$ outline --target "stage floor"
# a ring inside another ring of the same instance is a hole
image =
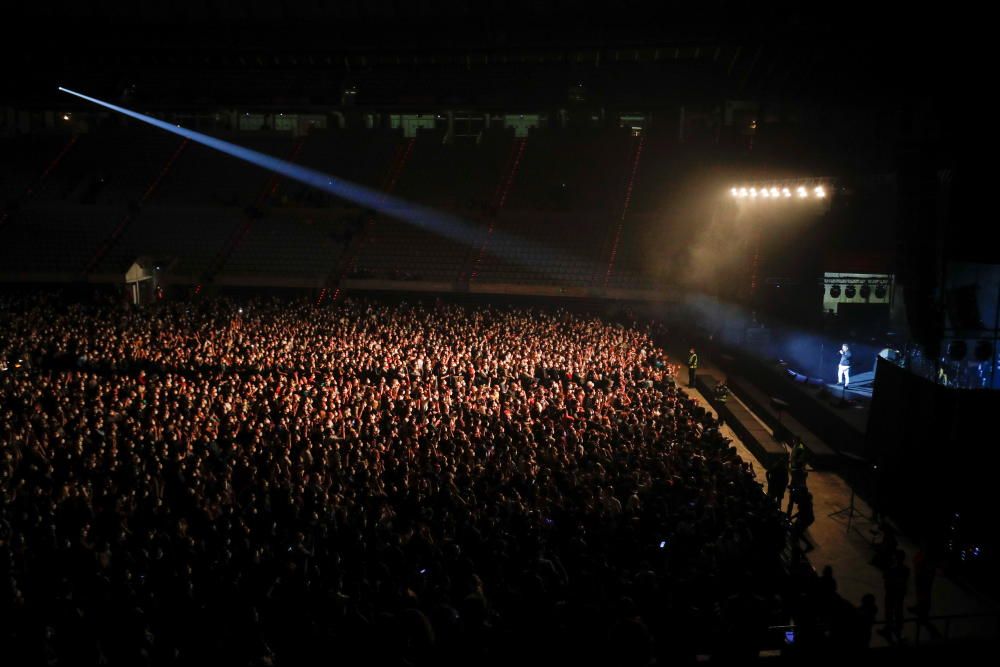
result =
[[[834,383],[827,383],[827,387],[831,394],[838,395],[842,395],[847,400],[864,399],[870,401],[873,394],[871,386],[859,386],[855,388],[849,385],[845,391],[842,385]]]

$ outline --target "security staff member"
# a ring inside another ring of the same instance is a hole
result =
[[[696,371],[698,367],[698,356],[694,347],[690,348],[688,363],[689,375],[689,387],[694,388],[695,386]]]

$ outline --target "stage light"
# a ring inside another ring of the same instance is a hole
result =
[[[847,285],[844,291],[846,298],[853,299],[856,295],[856,288],[852,285]]]
[[[71,118],[71,114],[67,113],[64,113],[62,117],[63,120],[65,121],[69,121]]]
[[[887,294],[887,290],[884,284],[878,284],[875,288],[875,296],[880,299],[885,298]]]
[[[871,294],[871,290],[870,286],[865,282],[860,288],[860,295],[863,299],[868,300]]]
[[[752,187],[736,186],[730,186],[729,193],[734,198],[741,198],[745,197],[756,198],[779,199],[784,198],[789,199],[794,196],[800,199],[806,199],[810,198],[823,199],[827,197],[826,185],[808,185],[804,179],[796,179],[769,185],[760,185]],[[816,184],[818,179],[813,179],[811,183]]]
[[[830,296],[835,299],[839,298],[841,294],[841,289],[839,285],[833,285],[830,289]]]

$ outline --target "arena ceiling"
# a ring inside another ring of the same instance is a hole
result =
[[[275,103],[332,104],[345,86],[359,86],[359,102],[390,104],[416,100],[439,104],[547,104],[566,99],[568,85],[582,85],[594,99],[608,104],[677,99],[775,97],[818,100],[894,95],[920,89],[920,79],[933,74],[941,54],[920,48],[921,33],[902,30],[903,20],[888,10],[865,9],[863,21],[847,7],[821,8],[778,2],[764,7],[733,2],[646,3],[627,0],[584,10],[584,3],[565,0],[447,0],[312,2],[237,0],[134,2],[109,1],[41,4],[9,9],[8,17],[24,39],[0,44],[11,80],[2,95],[21,104],[55,104],[55,85],[65,84],[115,98],[131,87],[146,106]]]

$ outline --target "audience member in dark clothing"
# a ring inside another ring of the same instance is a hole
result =
[[[887,639],[898,641],[902,639],[902,632],[904,613],[904,600],[907,590],[910,572],[905,564],[906,556],[904,551],[897,549],[894,555],[893,563],[884,571],[885,597],[885,612],[886,626],[882,632]]]
[[[772,499],[776,505],[780,507],[789,483],[788,465],[787,461],[782,460],[773,464],[766,474],[767,488],[768,497]]]
[[[790,480],[789,487],[790,491],[789,498],[789,504],[787,510],[787,514],[791,515],[793,510],[794,505],[802,496],[807,487],[808,472],[807,467],[808,452],[801,440],[792,450],[789,464]]]
[[[926,548],[921,548],[913,556],[914,591],[917,602],[908,610],[917,615],[918,621],[933,632],[938,632],[929,621],[933,583],[936,576],[937,567],[933,557]]]
[[[882,525],[882,538],[876,546],[876,551],[871,561],[871,564],[884,571],[892,564],[898,547],[898,541],[892,527],[888,525]]]
[[[868,648],[871,642],[873,629],[877,617],[878,611],[875,595],[868,593],[863,596],[861,603],[857,610],[858,633],[857,638],[859,648]]]
[[[801,480],[790,485],[788,495],[789,501],[786,513],[789,517],[791,517],[796,506],[800,504],[807,494],[809,494],[809,490]]]
[[[802,489],[799,492],[798,507],[798,512],[791,517],[792,523],[791,531],[793,543],[793,547],[798,548],[804,543],[806,552],[813,550],[816,547],[806,538],[806,532],[810,526],[814,523],[815,519],[812,494],[808,490]]]

